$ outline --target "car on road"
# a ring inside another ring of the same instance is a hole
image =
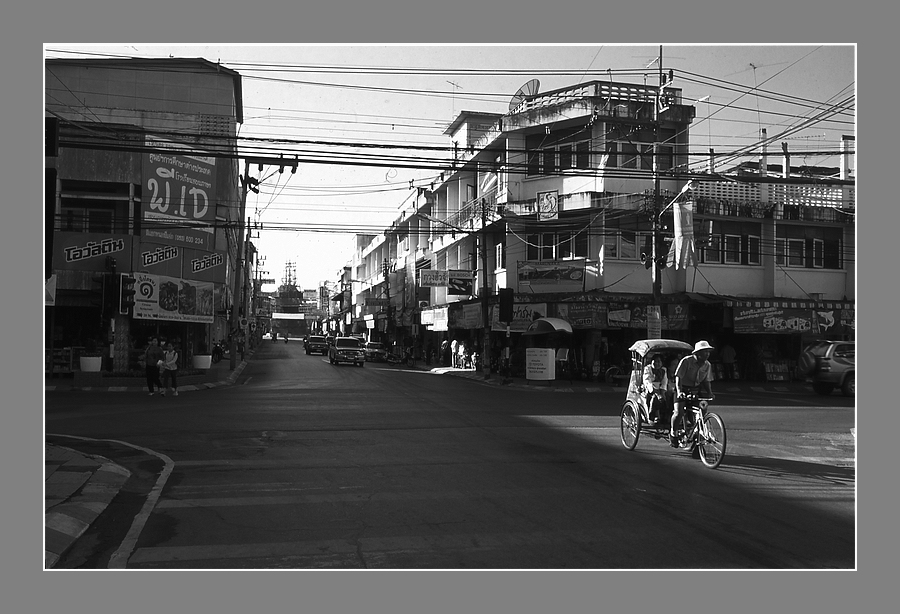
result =
[[[311,335],[305,343],[305,351],[307,355],[318,353],[324,356],[328,354],[328,346],[324,336]]]
[[[365,360],[373,362],[385,362],[387,359],[387,351],[383,343],[377,342],[369,342],[364,345]]]
[[[352,337],[336,337],[333,343],[328,350],[329,362],[332,364],[338,364],[342,362],[346,362],[353,363],[360,367],[364,367],[365,357],[365,352],[359,339]]]
[[[855,396],[855,342],[843,341],[818,341],[806,347],[800,356],[799,365],[800,372],[812,385],[814,391],[819,394],[826,395],[831,394],[835,388],[839,388],[845,396]]]

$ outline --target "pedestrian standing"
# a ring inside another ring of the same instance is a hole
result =
[[[734,349],[731,345],[726,343],[722,348],[720,352],[720,358],[723,365],[724,379],[729,380],[735,380],[735,369],[736,353]]]
[[[451,363],[453,368],[458,368],[458,349],[459,343],[457,339],[453,339],[450,345],[451,357]]]
[[[163,387],[160,378],[160,373],[159,362],[165,358],[163,349],[159,345],[159,341],[155,336],[150,338],[146,349],[143,358],[145,366],[145,374],[150,397],[154,395],[154,384],[158,393],[163,394]]]
[[[171,380],[171,387],[173,391],[173,396],[178,396],[177,385],[177,370],[178,352],[174,350],[172,343],[170,342],[166,344],[162,368],[163,372],[163,376],[164,388],[161,394],[165,397],[165,392],[169,387],[169,380]]]

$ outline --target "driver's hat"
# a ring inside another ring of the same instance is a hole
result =
[[[705,340],[701,340],[696,343],[694,349],[692,353],[696,354],[697,352],[705,350],[711,350],[715,349]]]

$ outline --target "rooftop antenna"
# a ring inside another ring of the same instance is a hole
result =
[[[512,112],[519,106],[528,99],[536,95],[539,90],[540,83],[538,79],[531,79],[520,87],[512,97],[509,103],[509,111]]]
[[[461,86],[454,82],[448,80],[447,83],[453,86],[452,95],[452,114],[455,118],[455,93],[456,89],[460,89]]]

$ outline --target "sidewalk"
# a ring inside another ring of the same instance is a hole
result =
[[[508,378],[494,373],[486,380],[480,371],[461,369],[450,367],[434,367],[418,364],[415,368],[442,375],[461,377],[487,385],[550,392],[572,392],[605,393],[616,392],[625,394],[628,387],[590,381],[559,379],[551,381],[529,381],[523,377]],[[811,384],[804,382],[758,382],[734,380],[736,381],[717,381],[713,383],[713,389],[716,394],[781,393],[790,393],[803,394],[812,393]]]
[[[79,381],[72,378],[51,377],[45,376],[45,392],[73,390],[120,392],[131,392],[148,391],[145,379],[137,377],[121,378],[104,378],[97,374],[89,374],[98,376],[91,381],[83,379]],[[179,376],[178,393],[213,388],[234,383],[245,367],[247,362],[256,350],[247,351],[242,362],[238,356],[237,366],[233,372],[230,368],[230,361],[227,356],[217,363],[211,364],[210,368],[201,375]]]
[[[131,475],[128,470],[102,457],[86,455],[64,447],[47,443],[45,449],[45,569],[53,568],[62,556],[78,539],[107,507]]]

